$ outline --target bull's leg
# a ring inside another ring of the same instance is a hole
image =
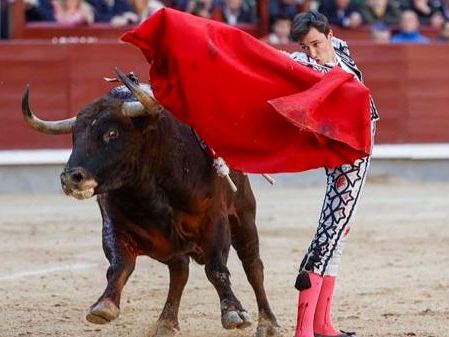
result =
[[[208,242],[208,247],[205,248],[207,258],[205,270],[208,280],[213,284],[219,296],[221,309],[221,319],[223,327],[227,329],[242,328],[248,327],[251,323],[251,318],[248,313],[243,307],[232,291],[229,278],[230,274],[225,264],[228,256],[230,245],[230,233],[228,221],[222,220],[208,232],[210,236],[204,241]]]
[[[173,259],[168,264],[170,276],[170,281],[169,290],[166,302],[158,321],[156,331],[154,337],[165,337],[174,336],[177,330],[179,330],[178,312],[181,296],[188,279],[189,273],[189,257],[185,256]]]
[[[86,318],[89,322],[99,324],[105,324],[117,318],[120,312],[120,299],[122,290],[132,272],[133,272],[135,265],[135,257],[126,256],[121,256],[121,258],[112,262],[107,271],[107,277],[108,283],[104,292],[97,301],[97,302],[90,307],[86,316]]]
[[[263,264],[260,258],[259,251],[259,243],[257,230],[254,219],[256,215],[250,210],[241,213],[239,219],[232,217],[230,219],[232,235],[232,245],[236,250],[239,257],[242,262],[247,278],[253,289],[257,300],[259,314],[257,331],[256,336],[258,337],[273,336],[279,334],[279,326],[275,316],[271,310],[264,288],[264,279]]]
[[[133,244],[127,235],[120,235],[115,232],[110,224],[105,222],[103,228],[103,248],[106,256],[110,263],[106,276],[108,284],[104,292],[97,301],[88,310],[86,318],[89,322],[97,324],[105,324],[117,318],[120,312],[120,299],[122,290],[132,272],[134,270],[137,254]]]

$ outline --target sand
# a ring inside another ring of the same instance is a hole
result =
[[[120,318],[107,325],[94,325],[84,320],[85,311],[100,296],[106,284],[105,275],[107,264],[101,246],[101,224],[99,211],[94,200],[79,201],[60,195],[0,195],[0,337],[18,336],[111,337],[132,336],[149,337],[163,305],[168,287],[168,272],[164,265],[145,257],[139,258],[137,266],[123,293]],[[406,336],[449,337],[449,185],[392,181],[371,181],[367,184],[344,255],[338,278],[333,317],[338,327],[348,331],[357,331],[361,337],[401,337]],[[258,223],[262,255],[266,273],[266,287],[271,304],[281,326],[281,336],[293,336],[296,311],[297,292],[293,287],[298,265],[314,232],[323,196],[323,188],[279,187],[260,185],[255,188],[258,204]],[[253,336],[255,325],[245,330],[227,331],[221,328],[218,297],[205,276],[203,267],[192,263],[189,281],[182,299],[179,316],[181,328],[178,337],[198,337]],[[253,318],[257,317],[255,299],[236,255],[232,252],[228,265],[231,272],[234,291]]]

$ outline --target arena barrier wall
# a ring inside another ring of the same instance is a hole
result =
[[[102,43],[54,43],[25,40],[0,43],[0,150],[27,149],[63,149],[70,148],[71,141],[69,136],[48,136],[40,134],[26,126],[22,119],[20,106],[21,98],[25,86],[28,82],[31,88],[30,99],[32,109],[41,117],[47,119],[60,119],[72,116],[85,105],[103,94],[116,84],[105,82],[104,77],[114,77],[114,68],[119,67],[126,72],[135,71],[143,81],[148,77],[148,66],[139,50],[127,44],[106,42]],[[377,144],[392,144],[449,143],[449,80],[449,70],[447,66],[449,59],[449,45],[438,44],[426,45],[378,45],[362,42],[353,42],[352,53],[364,73],[367,85],[371,89],[381,116],[376,140]],[[281,46],[281,49],[293,50],[295,45]]]

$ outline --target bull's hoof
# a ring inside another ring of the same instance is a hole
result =
[[[234,328],[242,329],[248,327],[252,324],[250,315],[245,311],[244,310],[238,311],[229,311],[224,313],[221,318],[222,324],[222,326],[226,329],[236,329]]]
[[[171,337],[175,336],[179,329],[170,325],[169,325],[162,324],[158,325],[154,334],[153,337]]]
[[[86,315],[86,319],[90,322],[96,324],[104,324],[109,322],[115,319],[119,316],[120,310],[111,300],[106,299],[97,303],[90,307]]]
[[[179,330],[179,325],[177,321],[178,320],[162,319],[157,321],[156,329],[152,337],[172,337],[176,335],[176,334]]]
[[[270,324],[259,324],[256,331],[255,337],[272,337],[279,336],[280,334],[280,327],[276,325]]]

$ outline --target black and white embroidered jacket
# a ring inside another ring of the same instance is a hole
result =
[[[332,42],[335,52],[339,61],[345,65],[340,65],[340,66],[348,68],[357,78],[360,82],[364,83],[362,74],[353,60],[350,55],[350,51],[346,42],[340,39],[333,37]],[[321,65],[316,62],[313,58],[309,57],[306,53],[302,52],[295,52],[289,55],[296,61],[309,67],[315,70],[320,72],[325,73],[330,71],[334,65]],[[376,122],[379,118],[378,112],[373,100],[372,96],[370,96],[370,101],[371,119]]]

